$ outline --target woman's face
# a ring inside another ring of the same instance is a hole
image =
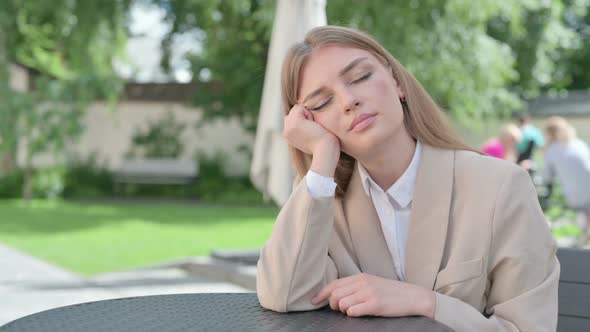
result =
[[[360,49],[337,46],[326,46],[313,50],[302,69],[299,89],[298,102],[312,112],[315,121],[339,138],[342,150],[357,159],[371,148],[386,144],[400,135],[406,134],[403,122],[403,111],[400,100],[404,95],[392,75],[391,70],[370,53]]]

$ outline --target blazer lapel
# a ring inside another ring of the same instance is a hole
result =
[[[446,240],[453,186],[454,162],[454,151],[437,149],[423,144],[423,148],[411,210],[406,255],[405,277],[406,281],[432,290],[442,261]]]
[[[386,243],[378,216],[371,199],[365,192],[361,182],[361,178],[356,164],[355,164],[350,183],[344,198],[344,211],[349,227],[354,250],[357,256],[361,271],[367,273],[385,278],[397,280],[392,258]]]

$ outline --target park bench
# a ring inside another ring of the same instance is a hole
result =
[[[198,175],[199,171],[198,163],[193,160],[167,159],[130,159],[122,161],[119,167],[114,173],[113,179],[115,187],[126,184],[145,184],[188,185],[194,183]]]
[[[561,265],[561,272],[559,284],[559,294],[558,306],[559,315],[557,332],[564,332],[590,331],[590,249],[559,248],[557,254],[559,260]]]

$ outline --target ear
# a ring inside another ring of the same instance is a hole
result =
[[[395,76],[394,72],[393,71],[389,66],[388,68],[390,72],[393,82],[394,88],[400,100],[405,100],[405,94],[401,88],[401,87],[398,81]]]
[[[405,95],[400,86],[398,82],[393,77],[394,82],[395,90],[401,100],[405,100]]]

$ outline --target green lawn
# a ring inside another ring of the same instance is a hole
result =
[[[27,208],[20,200],[0,200],[0,242],[16,248],[70,270],[87,275],[149,265],[185,257],[207,255],[212,249],[227,248],[259,248],[269,236],[278,209],[270,207],[238,207],[190,205],[108,205],[73,203],[58,201],[35,201]]]

